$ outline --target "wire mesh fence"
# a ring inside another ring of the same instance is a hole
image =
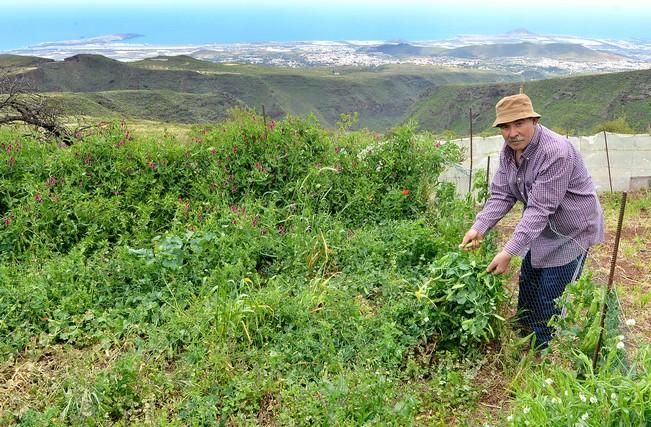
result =
[[[633,191],[651,188],[651,134],[630,135],[601,132],[591,136],[569,137],[570,142],[578,149],[590,174],[598,192],[619,191]],[[471,142],[470,137],[449,141],[460,146],[466,152],[466,158],[458,167],[451,168],[440,178],[454,184],[460,194],[466,194],[471,187],[469,182],[479,169],[489,170],[491,179],[497,170],[499,161],[499,154],[504,142],[502,136],[482,137],[472,137],[472,152],[470,148]],[[469,156],[472,153],[472,162]],[[489,156],[492,164],[489,164]]]
[[[581,278],[586,265],[594,265],[600,262],[596,259],[591,259],[589,248],[558,230],[553,223],[549,222],[543,233],[555,241],[556,257],[561,260],[551,268],[541,268],[533,262],[531,250],[522,258],[518,274],[514,321],[513,325],[520,335],[530,337],[534,346],[544,349],[557,332],[559,322],[549,322],[555,318],[561,318],[566,315],[565,305],[558,303],[569,284],[575,283]],[[579,151],[598,193],[648,190],[651,186],[651,135],[627,135],[602,132],[593,136],[569,137],[570,141]],[[480,194],[482,188],[488,189],[492,178],[499,165],[499,153],[505,143],[501,136],[484,138],[467,138],[451,141],[461,146],[472,159],[468,158],[463,162],[448,169],[442,179],[455,185],[461,196],[473,191],[477,199],[483,199]],[[624,334],[632,322],[628,317],[619,297],[617,287],[617,285],[599,279],[590,285],[604,291],[600,307],[608,308],[607,300],[612,299],[610,309],[617,322],[617,330]],[[594,313],[581,319],[586,330],[595,325],[597,315]],[[605,241],[602,245],[613,247],[614,241]],[[482,175],[484,182],[479,186],[475,183]],[[602,332],[605,328],[603,324],[594,330]],[[595,357],[600,349],[594,345]]]
[[[556,248],[554,252],[558,265],[548,267],[536,266],[532,259],[531,250],[523,257],[519,272],[518,285],[517,311],[514,325],[522,336],[531,336],[533,346],[540,348],[548,346],[553,334],[553,327],[549,325],[550,320],[555,316],[563,314],[557,303],[558,299],[562,296],[568,284],[577,280],[581,276],[588,252],[588,248],[584,248],[576,241],[570,237],[559,233],[550,221],[544,232],[550,234]]]

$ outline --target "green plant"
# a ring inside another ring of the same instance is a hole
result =
[[[632,127],[627,121],[625,117],[619,117],[614,119],[596,124],[592,131],[595,133],[604,132],[631,134],[635,133]]]
[[[250,110],[233,110],[233,119],[212,127],[197,127],[187,142],[166,134],[157,139],[138,136],[123,122],[113,122],[81,138],[70,148],[42,144],[13,134],[0,134],[5,147],[0,159],[8,165],[0,177],[0,258],[0,364],[9,371],[24,357],[34,357],[35,364],[46,364],[53,353],[62,370],[52,372],[45,391],[38,392],[39,381],[24,382],[24,400],[31,409],[23,412],[16,399],[2,404],[1,424],[57,423],[86,424],[116,423],[255,424],[262,419],[291,424],[409,424],[421,408],[429,389],[412,390],[404,383],[408,370],[425,371],[431,362],[420,355],[435,342],[464,358],[469,357],[495,336],[501,294],[498,278],[482,273],[488,253],[449,255],[473,215],[471,199],[458,199],[450,186],[437,182],[440,173],[460,156],[455,144],[439,145],[430,134],[417,133],[412,122],[381,136],[365,131],[329,133],[312,117],[267,122]],[[450,383],[463,385],[463,393],[439,392],[462,404],[475,396],[459,366],[444,374]],[[66,352],[87,355],[89,362],[78,365]],[[427,283],[426,299],[418,290]],[[37,404],[35,398],[50,393]]]

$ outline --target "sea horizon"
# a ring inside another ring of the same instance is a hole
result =
[[[32,8],[14,7],[4,8],[0,23],[0,54],[48,43],[89,40],[116,34],[132,35],[120,42],[147,45],[222,44],[276,42],[372,40],[403,41],[447,40],[464,35],[502,34],[520,27],[537,34],[551,34],[600,39],[644,41],[649,39],[644,15],[620,20],[615,16],[594,18],[590,27],[579,27],[564,19],[545,18],[546,12],[539,13],[534,19],[526,18],[511,22],[499,18],[499,11],[476,11],[464,14],[453,8],[413,8],[382,7],[373,9],[358,7],[334,8],[323,6],[296,8],[285,6],[274,7],[265,5],[256,7],[208,6],[191,8],[127,6],[117,7],[48,7]],[[610,24],[600,26],[599,19]]]

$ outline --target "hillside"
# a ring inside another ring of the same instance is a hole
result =
[[[596,61],[610,61],[623,59],[623,57],[615,54],[596,51],[577,44],[559,43],[540,43],[522,42],[520,43],[500,43],[484,45],[479,45],[467,46],[451,49],[441,53],[441,55],[463,58],[484,59],[490,59],[499,57],[553,58],[567,60]]]
[[[359,112],[359,127],[382,131],[414,118],[423,129],[435,131],[451,130],[463,136],[468,133],[468,108],[479,114],[473,127],[477,131],[488,130],[493,119],[494,105],[501,96],[517,92],[525,71],[519,75],[408,65],[397,65],[377,67],[322,68],[296,69],[247,65],[218,64],[185,56],[163,56],[127,63],[100,56],[83,54],[55,62],[32,57],[2,56],[0,70],[19,70],[41,90],[60,97],[68,113],[106,118],[121,117],[180,123],[202,123],[222,120],[233,106],[248,106],[260,111],[264,107],[267,114],[277,119],[288,115],[314,115],[325,127],[334,127],[342,113]],[[645,132],[650,125],[651,109],[651,70],[529,81],[525,91],[532,96],[547,125],[576,132],[589,132],[597,123],[623,116],[637,132]],[[409,50],[409,46],[395,46]]]
[[[0,54],[0,67],[4,68],[11,67],[26,67],[38,65],[54,61],[50,59],[42,58],[31,56],[27,56],[8,54]]]
[[[32,67],[36,67],[42,64],[55,61],[49,59],[32,56],[28,56],[8,54],[0,54],[0,72],[2,73],[13,74],[26,71]]]
[[[384,53],[383,54],[399,57],[412,56],[424,56],[435,55],[446,51],[442,48],[427,47],[417,46],[407,43],[400,42],[402,43],[388,43],[377,46],[368,47],[357,50],[363,52]]]
[[[63,61],[45,63],[25,73],[42,92],[63,93],[63,100],[72,99],[69,113],[104,116],[105,111],[144,119],[190,123],[218,120],[224,116],[229,108],[236,105],[247,105],[260,111],[263,105],[270,116],[280,118],[288,114],[302,115],[313,114],[326,126],[334,126],[342,113],[359,112],[360,126],[382,131],[404,120],[411,105],[428,89],[434,86],[514,80],[515,76],[502,76],[492,73],[451,69],[427,68],[410,65],[370,68],[312,69],[291,69],[241,65],[215,64],[185,56],[173,57],[158,57],[132,63],[121,62],[97,55],[83,55],[72,56]]]
[[[619,117],[625,117],[626,121],[638,132],[647,132],[651,124],[651,70],[552,79],[528,82],[525,87],[525,91],[532,99],[537,112],[541,113],[543,123],[549,126],[565,129],[572,133],[590,132],[596,124]],[[494,105],[503,96],[518,93],[520,84],[503,84],[463,86],[444,86],[432,88],[423,98],[413,105],[408,117],[417,121],[423,129],[439,131],[443,129],[449,129],[461,135],[468,135],[469,127],[468,116],[470,107],[478,115],[474,123],[474,131],[490,130],[494,115]]]

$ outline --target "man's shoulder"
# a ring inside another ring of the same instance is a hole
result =
[[[541,125],[540,124],[539,149],[541,152],[554,157],[567,157],[571,149],[571,144],[567,138]]]

